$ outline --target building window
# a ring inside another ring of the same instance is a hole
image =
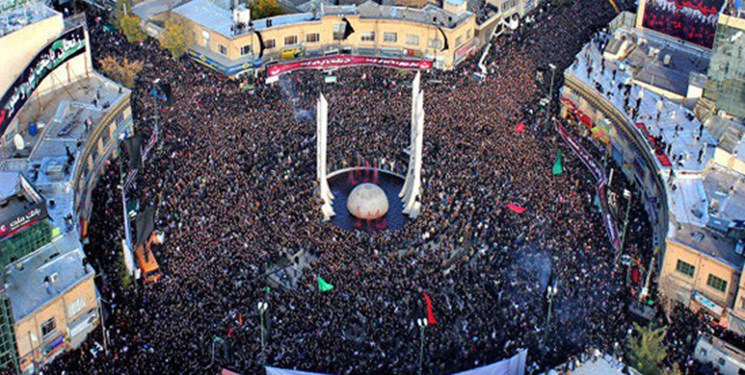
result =
[[[681,260],[678,260],[677,263],[676,267],[676,271],[677,271],[689,277],[693,277],[693,276],[695,272],[695,267],[692,265],[685,262]]]
[[[397,41],[397,33],[393,32],[385,32],[384,35],[384,42],[392,43],[396,43]]]
[[[265,41],[265,48],[268,49],[272,49],[276,47],[275,40],[273,39],[269,39]]]
[[[242,57],[243,56],[244,56],[252,53],[252,49],[251,45],[244,45],[246,46],[242,46],[240,52]]]
[[[296,45],[298,40],[297,36],[293,35],[291,36],[286,36],[284,39],[284,44],[285,46]]]
[[[436,39],[429,39],[429,44],[428,44],[430,48],[441,49],[442,49],[443,45],[441,40],[434,38]]]
[[[67,309],[68,317],[72,317],[85,308],[85,297],[82,296],[68,304]]]
[[[418,46],[419,44],[419,37],[416,35],[407,35],[406,38],[406,44],[410,45],[414,45]]]
[[[456,48],[457,46],[458,48],[461,44],[462,46],[463,40],[462,36],[458,36],[455,41]]]
[[[721,292],[725,292],[727,288],[727,282],[724,280],[710,273],[707,281],[707,285]]]
[[[306,34],[306,42],[309,43],[316,43],[320,41],[320,35],[321,34],[317,33]]]
[[[203,30],[202,33],[202,45],[206,47],[210,47],[209,46],[210,33],[205,30]]]
[[[56,332],[56,326],[54,317],[48,320],[41,325],[42,336],[45,338],[52,334]]]
[[[346,23],[335,23],[333,27],[333,39],[338,41],[339,40],[344,40],[344,36],[346,28]]]
[[[466,35],[466,39],[469,40],[470,40],[471,36],[471,30],[467,30]]]
[[[366,42],[373,42],[375,39],[375,34],[376,33],[372,32],[361,33],[361,41]]]
[[[220,44],[218,44],[218,52],[223,55],[227,55],[227,48],[224,46]]]

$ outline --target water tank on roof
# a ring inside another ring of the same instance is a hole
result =
[[[16,149],[20,151],[25,149],[25,142],[23,138],[20,134],[16,134],[13,138],[13,142]]]
[[[38,128],[37,123],[33,123],[29,125],[28,131],[31,136],[36,136],[38,133]]]

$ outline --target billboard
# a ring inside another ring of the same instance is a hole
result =
[[[62,64],[84,52],[86,48],[84,27],[80,26],[66,32],[42,49],[19,76],[0,100],[0,135],[3,134],[12,120],[44,78]]]
[[[8,218],[4,221],[0,223],[0,239],[7,238],[27,227],[47,217],[48,216],[46,202],[42,201],[29,206],[26,210],[14,216]]]
[[[642,21],[643,27],[686,41],[708,48],[712,48],[716,30],[718,16],[724,5],[724,0],[646,0]]]
[[[312,59],[302,60],[285,63],[280,63],[268,66],[267,69],[268,77],[274,77],[287,72],[302,69],[324,69],[363,65],[371,65],[398,69],[411,70],[427,70],[432,68],[432,61],[394,58],[342,55],[336,55]]]

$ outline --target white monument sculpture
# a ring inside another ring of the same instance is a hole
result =
[[[403,187],[399,194],[403,204],[403,213],[414,219],[421,213],[421,204],[419,200],[421,193],[421,181],[424,115],[423,102],[423,92],[420,88],[421,75],[418,71],[412,85],[412,101],[410,147],[410,157],[407,174]],[[328,104],[322,93],[317,102],[317,174],[319,196],[322,201],[321,211],[326,222],[336,215],[332,206],[334,197],[328,184],[327,171],[327,139],[328,117]],[[382,217],[389,211],[389,204],[386,194],[379,186],[369,183],[364,183],[354,188],[347,200],[347,208],[352,215],[359,219],[377,219]]]
[[[321,94],[317,104],[317,178],[319,186],[319,192],[322,203],[321,209],[324,217],[324,221],[330,220],[335,214],[332,205],[334,197],[329,187],[327,175],[327,138],[328,116],[328,104],[324,96]]]
[[[403,202],[403,213],[409,215],[410,218],[415,218],[421,213],[421,204],[418,200],[421,193],[421,181],[423,134],[424,114],[423,105],[423,93],[420,89],[421,74],[418,71],[412,85],[412,103],[410,144],[410,157],[407,174],[404,186],[399,194]]]
[[[389,203],[386,195],[382,188],[372,183],[363,183],[354,188],[347,199],[347,209],[353,216],[359,219],[363,219],[375,220],[385,216],[389,209]]]

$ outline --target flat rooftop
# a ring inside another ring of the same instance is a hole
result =
[[[22,270],[12,264],[5,268],[5,281],[6,289],[11,301],[14,318],[18,322],[39,307],[63,294],[68,289],[79,283],[95,272],[92,267],[83,265],[84,255],[82,251],[82,246],[76,235],[72,233],[58,237],[31,255],[21,260],[17,264],[22,265]],[[52,282],[53,277],[56,281]]]
[[[83,151],[91,129],[102,120],[112,106],[120,101],[129,91],[104,77],[98,74],[92,74],[87,78],[81,79],[63,88],[42,95],[40,107],[33,98],[16,117],[21,121],[20,133],[28,146],[23,150],[16,150],[12,144],[4,148],[0,154],[0,171],[16,171],[21,173],[41,194],[48,201],[47,210],[54,223],[66,233],[65,219],[74,209],[73,174],[78,164],[83,162],[77,158]],[[8,129],[5,136],[10,139],[19,132],[19,127],[15,126]],[[38,132],[33,136],[28,130],[29,124],[37,124]]]
[[[18,172],[0,172],[0,223],[5,223],[21,216],[37,205],[42,199],[36,191],[26,189],[28,188],[33,189],[26,182],[24,187],[23,176]]]
[[[694,116],[692,112],[680,103],[676,103],[646,89],[632,81],[629,104],[634,107],[637,98],[641,97],[640,112],[636,122],[641,123],[652,137],[662,135],[662,140],[671,145],[671,152],[665,154],[674,165],[664,167],[660,160],[656,160],[657,169],[664,170],[674,169],[676,174],[680,172],[702,172],[714,154],[718,141]],[[629,75],[628,67],[622,68],[619,62],[606,60],[604,72],[601,68],[602,53],[593,42],[585,45],[577,56],[577,60],[566,71],[590,87],[602,90],[601,95],[624,113],[629,122],[633,123],[631,115],[624,110],[624,93],[616,88]],[[700,162],[698,158],[698,152],[704,150]],[[592,73],[587,74],[587,67],[592,67]],[[615,68],[617,72],[615,80],[612,73]],[[636,129],[642,134],[642,129]],[[650,150],[654,147],[650,143]],[[659,120],[656,116],[659,111]]]
[[[451,28],[470,17],[474,13],[466,12],[455,15],[431,4],[427,5],[420,9],[386,5],[380,5],[372,1],[367,1],[359,6],[351,5],[343,5],[339,6],[329,5],[320,6],[319,12],[315,15],[311,12],[289,14],[255,20],[251,20],[254,30],[259,31],[274,27],[305,22],[318,21],[325,15],[357,15],[362,18],[377,19],[396,19]],[[231,11],[206,0],[193,0],[174,8],[172,11],[206,28],[229,38],[247,33],[247,28],[237,35],[231,28],[233,23]],[[162,9],[162,5],[150,5],[146,2],[142,9],[134,9],[135,13],[152,16]]]
[[[649,58],[639,46],[624,61],[605,59],[605,70],[601,68],[602,53],[594,42],[589,42],[578,54],[574,63],[565,73],[581,81],[622,112],[642,138],[647,140],[649,153],[657,156],[653,161],[665,185],[671,222],[667,237],[720,260],[736,269],[742,269],[744,257],[736,253],[736,240],[724,237],[729,225],[735,221],[745,219],[745,175],[714,162],[714,156],[718,147],[740,157],[741,150],[745,150],[741,125],[722,120],[715,115],[703,125],[684,104],[669,100],[643,87],[644,79],[636,79],[641,74],[661,74],[673,81],[681,80],[687,88],[689,74],[703,67],[698,58],[689,56],[695,49],[682,45],[672,53],[678,53],[669,66],[662,68],[658,56],[664,56],[667,47],[663,45],[656,58]],[[633,121],[631,114],[624,109],[624,93],[617,87],[623,83],[630,84],[629,107],[635,107],[637,99],[641,99],[637,120]],[[648,138],[660,136],[669,147],[662,147],[662,153],[656,153],[654,142]],[[628,30],[619,29],[617,33],[626,38],[635,38]],[[669,85],[667,81],[655,80],[655,84]],[[608,47],[618,49],[619,45],[608,42]],[[657,66],[657,73],[651,73],[650,66]],[[615,80],[612,74],[616,69]]]
[[[42,3],[38,2],[36,3],[32,3],[21,6],[16,9],[4,11],[0,12],[0,38],[13,32],[40,21],[58,14],[57,12]]]

